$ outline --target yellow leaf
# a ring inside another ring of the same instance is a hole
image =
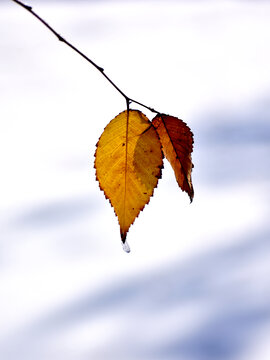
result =
[[[143,208],[149,202],[155,188],[161,175],[161,170],[163,163],[163,159],[160,142],[155,129],[145,115],[139,111],[135,110],[129,110],[121,113],[117,116],[107,125],[98,142],[95,157],[96,177],[101,188],[113,207],[120,226],[121,240],[125,243],[126,235],[130,226]]]

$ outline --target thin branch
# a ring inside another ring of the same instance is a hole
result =
[[[155,113],[160,113],[154,109],[139,102],[127,96],[109,77],[106,73],[105,73],[103,68],[99,66],[93,61],[78,49],[76,47],[66,40],[58,33],[44,20],[35,12],[33,10],[31,6],[27,5],[20,1],[16,0],[11,0],[21,6],[29,12],[36,18],[55,35],[58,39],[60,41],[64,43],[81,56],[98,70],[107,80],[125,99],[127,104],[127,109],[129,109],[129,104],[133,102]]]

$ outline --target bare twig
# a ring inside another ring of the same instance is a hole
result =
[[[106,73],[105,73],[103,68],[99,66],[93,61],[78,49],[76,47],[66,40],[58,33],[43,19],[35,12],[33,10],[31,6],[27,5],[20,1],[16,0],[11,0],[21,6],[29,12],[35,17],[46,27],[58,38],[58,40],[64,43],[81,56],[98,70],[107,80],[121,95],[125,98],[127,106],[127,109],[129,109],[129,104],[133,102],[155,113],[160,113],[154,109],[127,96],[109,77]]]

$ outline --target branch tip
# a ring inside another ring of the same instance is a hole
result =
[[[46,27],[58,38],[58,40],[64,43],[69,47],[76,52],[92,65],[96,68],[119,93],[125,98],[127,105],[127,109],[129,112],[129,106],[132,102],[137,104],[155,113],[159,113],[159,112],[152,108],[151,108],[144,104],[130,98],[107,76],[103,68],[98,65],[78,49],[66,40],[55,30],[42,18],[36,13],[32,10],[32,6],[24,4],[22,1],[18,0],[11,0],[26,9]]]

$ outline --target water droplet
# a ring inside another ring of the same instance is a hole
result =
[[[130,251],[130,248],[126,240],[123,244],[122,242],[123,250],[127,253],[131,252]]]

